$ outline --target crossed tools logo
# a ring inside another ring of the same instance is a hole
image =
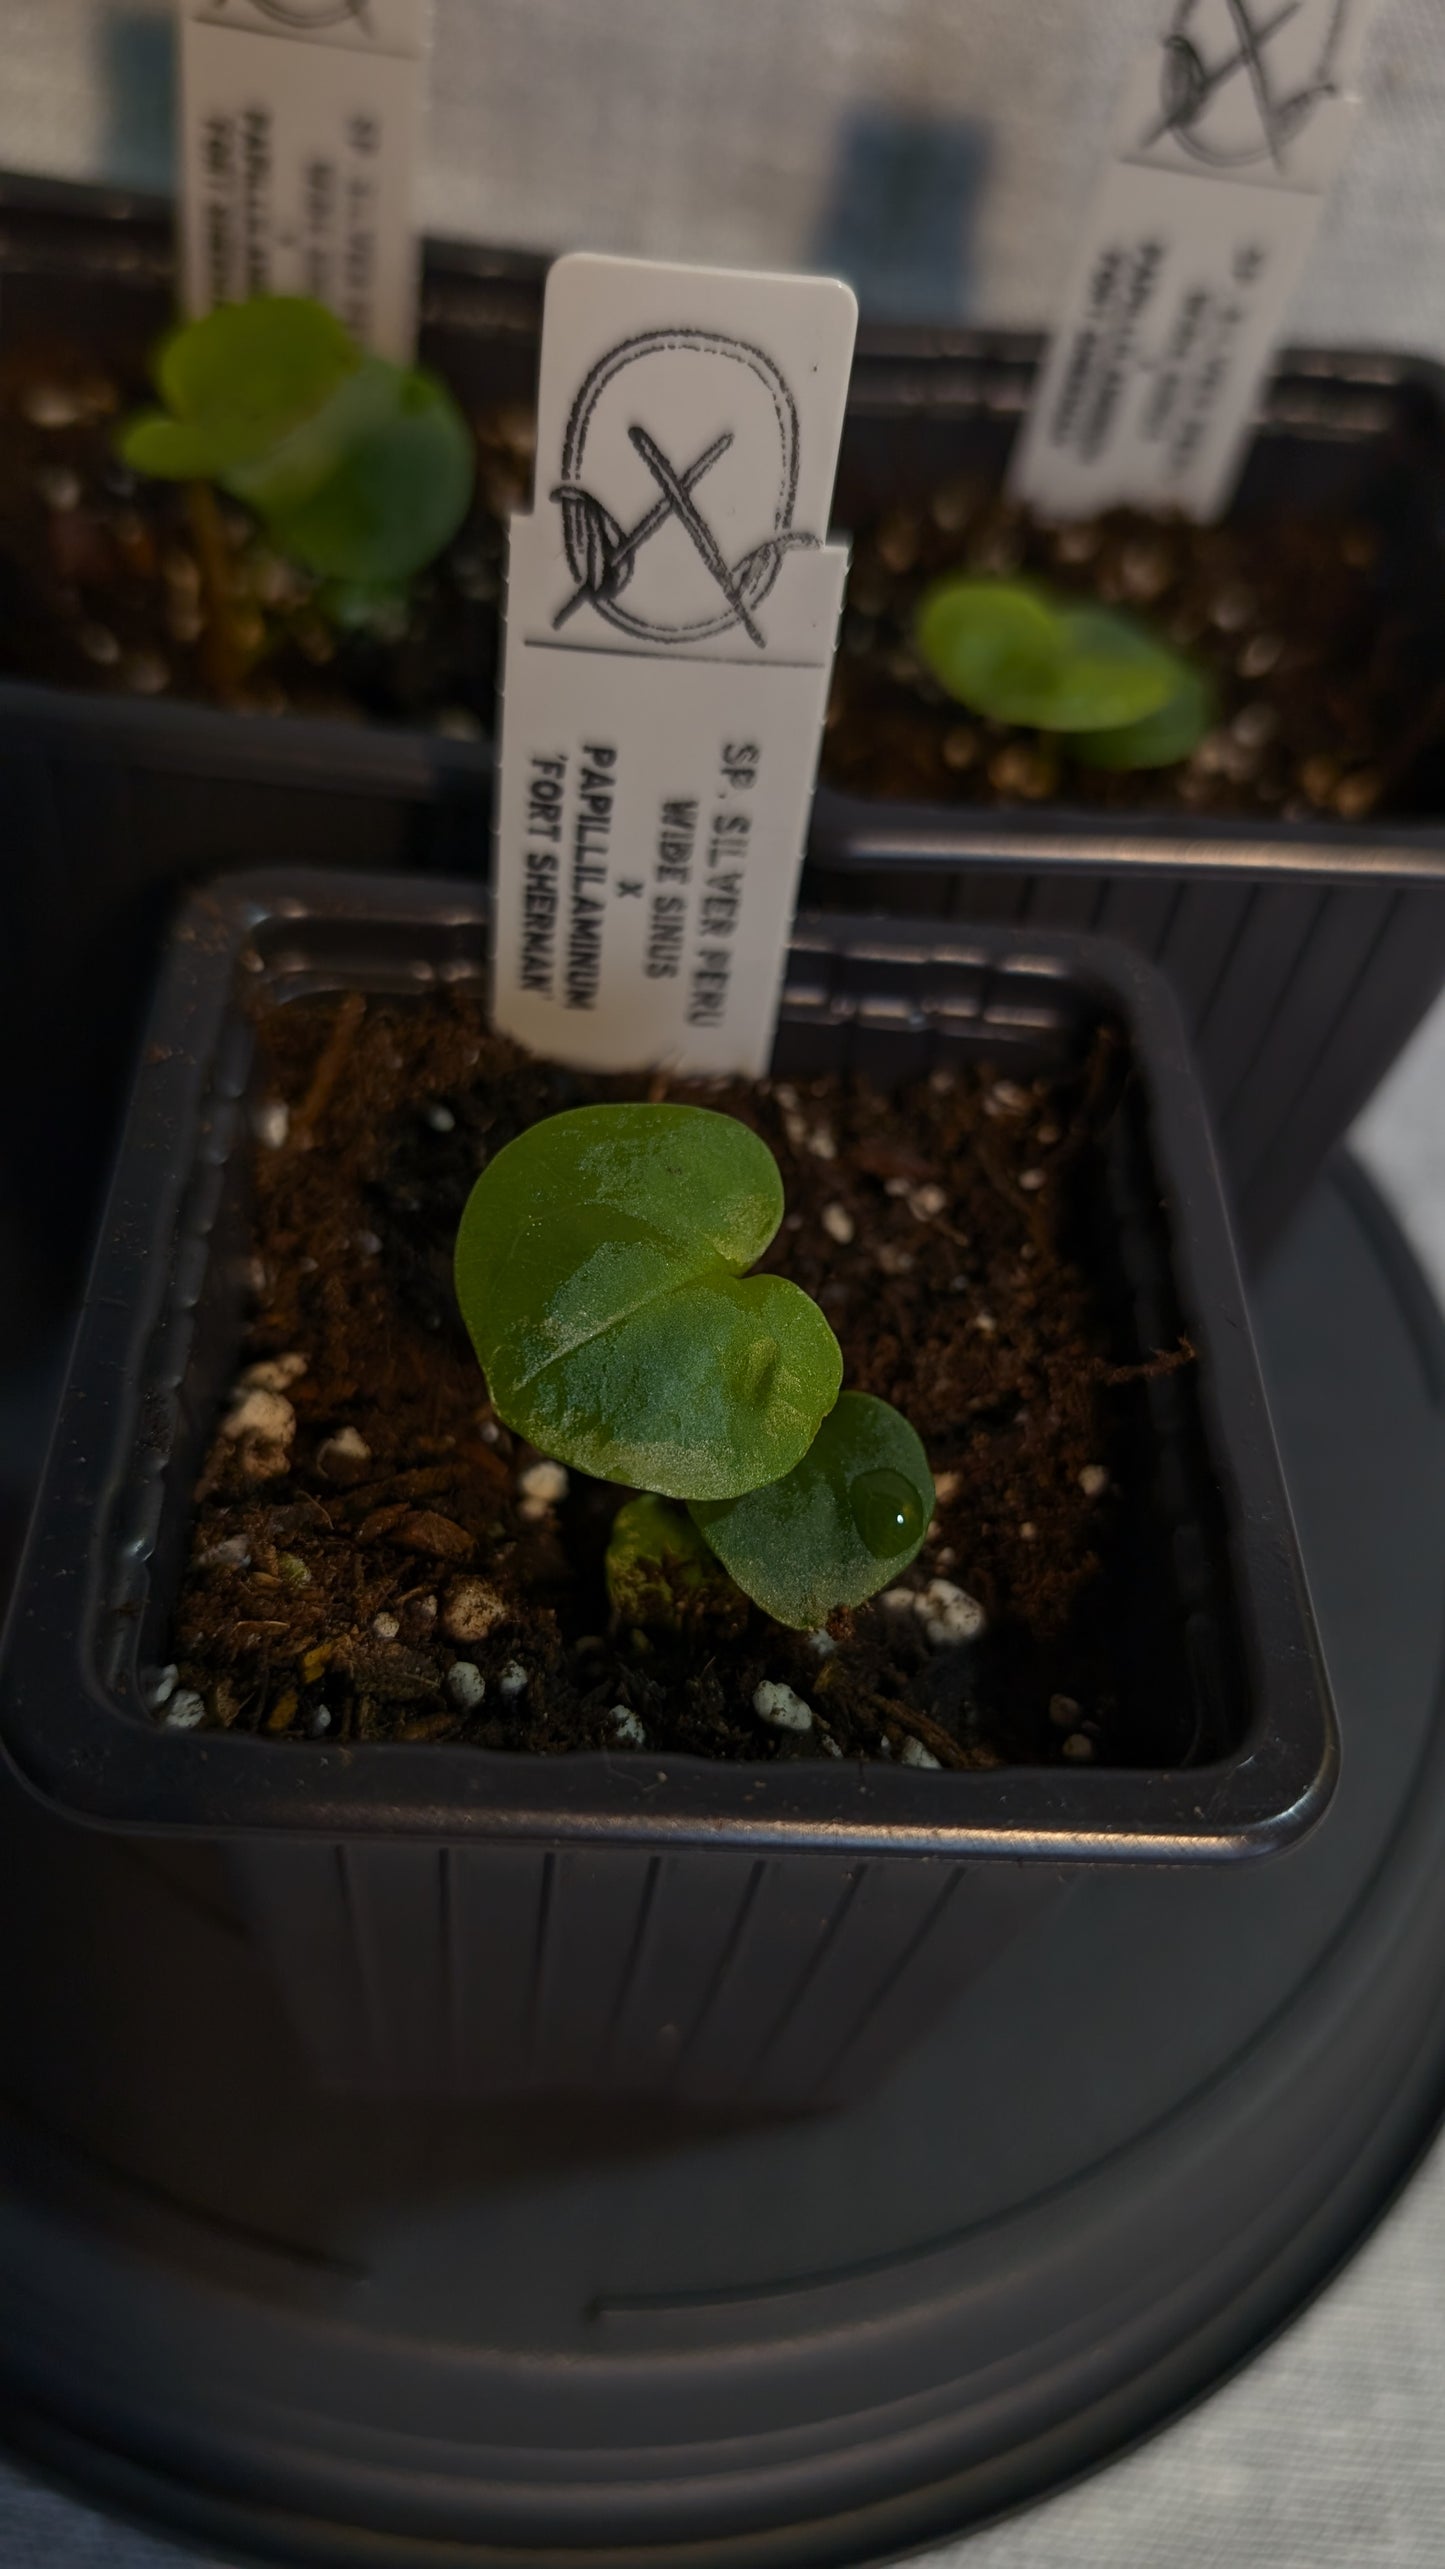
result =
[[[1351,13],[1352,0],[1177,0],[1163,43],[1159,117],[1141,138],[1141,149],[1152,148],[1169,136],[1191,159],[1210,169],[1232,170],[1270,163],[1284,175],[1288,148],[1304,131],[1323,104],[1337,95],[1336,67]]]
[[[795,526],[799,432],[797,404],[774,360],[744,340],[700,328],[678,328],[643,333],[616,344],[588,373],[568,415],[558,482],[550,495],[561,511],[566,560],[574,585],[551,619],[557,630],[588,605],[620,632],[648,644],[693,644],[740,628],[760,651],[767,644],[758,616],[792,550],[817,548],[822,538]],[[686,454],[674,454],[647,420],[707,415],[716,423]],[[726,526],[741,517],[755,525],[762,516],[768,531],[730,554]],[[638,461],[653,492],[648,504],[623,511],[622,491],[636,488]]]
[[[321,32],[351,22],[369,34],[373,32],[370,22],[370,0],[238,0],[241,9],[289,31],[301,33]],[[222,11],[228,6],[228,0],[216,0]]]

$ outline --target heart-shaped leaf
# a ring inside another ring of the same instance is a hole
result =
[[[816,1305],[789,1281],[745,1274],[769,1244],[783,1214],[782,1180],[768,1147],[737,1119],[694,1106],[640,1104],[575,1108],[535,1125],[503,1148],[478,1179],[463,1214],[456,1250],[456,1293],[500,1415],[541,1449],[586,1472],[677,1498],[726,1499],[792,1471],[836,1397],[843,1367],[836,1339]]]
[[[916,624],[917,648],[941,686],[972,709],[997,721],[1049,730],[1080,733],[1132,724],[1159,708],[1176,688],[1178,664],[1142,627],[1123,615],[1056,597],[1028,582],[951,576],[933,584],[922,601]]]
[[[291,556],[326,577],[373,586],[401,583],[442,549],[466,517],[474,479],[474,449],[467,425],[446,387],[427,372],[370,358],[336,390],[320,411],[283,441],[263,463],[230,473],[227,486],[266,514],[274,540]]]
[[[134,468],[166,477],[219,477],[262,456],[316,413],[361,363],[360,351],[343,324],[321,304],[302,297],[261,296],[225,306],[174,331],[162,345],[154,373],[168,415],[149,414],[122,429],[121,452]]]
[[[1081,733],[1068,744],[1072,755],[1081,763],[1098,769],[1122,772],[1158,768],[1188,757],[1210,729],[1215,713],[1214,693],[1207,675],[1181,660],[1175,662],[1176,689],[1156,711],[1120,728]]]
[[[1163,705],[1175,687],[1179,663],[1142,626],[1125,616],[1098,607],[1066,605],[1058,611],[1065,658],[1053,693],[1052,710],[1044,728],[1083,733],[1140,721]]]
[[[445,385],[426,371],[363,354],[339,320],[306,298],[264,296],[224,307],[170,335],[155,369],[166,407],[126,422],[117,443],[132,468],[164,478],[212,479],[257,512],[280,549],[338,587],[337,598],[396,598],[404,581],[443,548],[468,513],[474,477],[474,447],[468,424]]]
[[[177,480],[212,479],[218,471],[216,444],[206,427],[175,419],[160,410],[151,410],[136,415],[123,424],[115,442],[122,461],[133,471],[158,479]]]
[[[735,1582],[777,1621],[803,1630],[820,1627],[834,1608],[859,1604],[895,1578],[914,1559],[924,1539],[934,1505],[934,1488],[924,1449],[913,1428],[892,1406],[870,1395],[845,1391],[824,1421],[805,1456],[786,1476],[724,1503],[693,1503],[691,1514]]]

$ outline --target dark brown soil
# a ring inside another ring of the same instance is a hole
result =
[[[154,400],[142,348],[130,368],[100,373],[75,349],[22,347],[0,354],[0,673],[112,694],[225,701],[242,711],[298,713],[416,723],[464,738],[490,737],[494,712],[504,519],[530,494],[533,424],[528,413],[492,408],[474,421],[479,472],[471,517],[442,558],[416,580],[404,631],[342,636],[316,607],[316,583],[273,550],[246,511],[222,499],[215,509],[215,528],[240,681],[225,682],[216,658],[213,592],[188,490],[131,475],[113,450],[118,420]]]
[[[1409,772],[1443,725],[1438,649],[1422,650],[1415,623],[1389,604],[1369,527],[1341,516],[1283,517],[1206,529],[1118,514],[1084,527],[1047,531],[974,482],[940,485],[922,506],[858,526],[823,766],[830,783],[870,797],[992,805],[1057,800],[1109,808],[1358,819],[1408,797]],[[116,421],[151,398],[143,348],[130,365],[101,373],[76,349],[23,346],[0,355],[0,672],[139,697],[220,698],[251,710],[386,719],[476,738],[492,735],[505,520],[531,493],[534,421],[516,405],[477,411],[478,489],[469,525],[416,585],[404,632],[341,638],[316,608],[314,584],[273,551],[243,510],[223,501],[216,512],[221,564],[244,668],[238,686],[219,667],[209,584],[187,492],[132,477],[113,454]],[[1046,736],[986,723],[946,698],[917,663],[910,636],[918,594],[929,579],[951,568],[1042,573],[1073,592],[1134,607],[1215,674],[1221,720],[1189,762],[1151,774],[1105,777],[1069,761]]]
[[[987,1610],[987,1635],[971,1647],[936,1650],[909,1599],[834,1617],[827,1648],[748,1609],[678,1636],[613,1628],[601,1563],[618,1490],[575,1475],[555,1505],[527,1491],[536,1460],[493,1415],[451,1293],[451,1246],[466,1193],[487,1157],[532,1120],[573,1102],[663,1092],[663,1082],[579,1077],[532,1060],[486,1031],[476,995],[464,990],[427,1002],[302,1001],[263,1015],[264,1097],[257,1114],[254,1312],[239,1366],[261,1366],[242,1432],[218,1435],[203,1478],[173,1647],[180,1678],[160,1717],[298,1736],[471,1740],[548,1752],[615,1744],[619,1708],[630,1710],[654,1747],[728,1757],[912,1754],[946,1765],[1164,1755],[1119,1700],[1119,1631],[1157,1580],[1137,1534],[1148,1493],[1132,1487],[1142,1395],[1109,1293],[1070,1254],[1078,1197],[1099,1185],[1096,1133],[1123,1075],[1109,1039],[1066,1081],[1020,1085],[977,1068],[939,1075],[891,1101],[859,1083],[768,1084],[696,1092],[760,1130],[779,1157],[790,1211],[767,1260],[817,1296],[842,1341],[847,1383],[893,1400],[922,1432],[938,1483],[938,1519],[905,1587],[947,1578]],[[804,1736],[763,1727],[752,1699],[767,1678],[791,1685],[818,1717]]]
[[[832,784],[867,797],[970,804],[1043,802],[1356,821],[1388,804],[1445,718],[1438,654],[1421,651],[1416,622],[1389,608],[1376,577],[1376,537],[1364,523],[1337,515],[1202,527],[1117,511],[1096,522],[1049,530],[975,485],[947,485],[921,510],[896,513],[857,534],[825,747],[823,772]],[[987,722],[948,698],[921,665],[911,643],[917,603],[928,582],[949,570],[1042,576],[1055,588],[1137,612],[1215,680],[1218,723],[1187,762],[1153,773],[1112,776],[1073,762],[1050,736]]]

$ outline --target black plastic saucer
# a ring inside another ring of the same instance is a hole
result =
[[[226,2551],[363,2569],[700,2569],[868,2561],[941,2539],[1097,2463],[1207,2389],[1295,2311],[1357,2241],[1419,2152],[1445,2099],[1445,1330],[1424,1286],[1365,1181],[1345,1167],[1314,1195],[1259,1293],[1259,1334],[1345,1736],[1341,1788],[1317,1832],[1264,1864],[1092,1878],[1000,1958],[935,2036],[867,2106],[830,2119],[743,2130],[559,2108],[417,2111],[320,2099],[306,2090],[213,1855],[70,1831],[11,1791],[0,1808],[4,2187],[0,2194],[0,2379],[13,2443],[101,2498]]]

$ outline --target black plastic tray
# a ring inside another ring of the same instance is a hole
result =
[[[71,1815],[123,1827],[190,1830],[228,1843],[319,2075],[361,2087],[595,2085],[778,2104],[819,2103],[867,2083],[1073,1868],[1109,1860],[1216,1861],[1286,1845],[1325,1807],[1334,1773],[1334,1728],[1196,1080],[1167,987],[1128,950],[1100,941],[991,932],[950,947],[814,919],[799,928],[775,1059],[793,1071],[860,1068],[885,1081],[966,1055],[1028,1069],[1070,1056],[1104,1015],[1123,1025],[1135,1072],[1111,1127],[1095,1248],[1114,1265],[1142,1349],[1191,1334],[1199,1364],[1146,1387],[1151,1465],[1132,1534],[1157,1611],[1121,1640],[1121,1667],[1146,1710],[1157,1766],[922,1776],[883,1767],[745,1766],[635,1753],[539,1760],[450,1747],[338,1747],[164,1731],[141,1712],[137,1665],[162,1656],[196,1472],[233,1363],[239,1325],[250,1047],[241,988],[416,990],[483,970],[486,902],[466,886],[284,874],[233,881],[194,897],[178,927],[142,1058],[49,1464],[8,1629],[0,1720],[10,1757],[36,1790]]]
[[[885,2086],[844,2114],[756,2127],[588,2103],[373,2102],[318,2093],[291,2042],[210,1850],[64,1825],[0,1776],[0,2058],[0,2433],[109,2504],[175,2527],[205,2555],[385,2569],[837,2569],[943,2543],[1129,2448],[1248,2359],[1348,2256],[1422,2148],[1445,2100],[1445,1707],[1438,1563],[1445,1554],[1445,1343],[1439,1315],[1378,1203],[1353,1179],[1319,1189],[1256,1299],[1261,1351],[1345,1734],[1340,1786],[1319,1829],[1268,1864],[1093,1867],[1060,1915],[1015,1941]],[[1209,2509],[1210,2437],[1136,2482]],[[1302,2427],[1288,2365],[1253,2393],[1279,2434]],[[1069,2518],[1019,2529],[1009,2549],[1033,2563],[1067,2553]],[[1228,2520],[1241,2527],[1270,2477],[1258,2430]],[[1328,2485],[1294,2542],[1327,2553]]]

